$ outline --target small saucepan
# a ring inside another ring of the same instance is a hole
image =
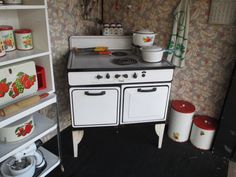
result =
[[[133,43],[134,45],[143,47],[144,46],[152,46],[154,42],[156,34],[156,33],[153,32],[149,30],[138,30],[140,31],[135,31],[133,34]]]
[[[164,52],[169,51],[155,45],[153,46],[146,46],[141,48],[142,55],[142,59],[147,62],[160,62],[162,60],[163,54]]]

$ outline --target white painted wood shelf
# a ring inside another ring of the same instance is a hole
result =
[[[32,59],[39,57],[41,57],[46,56],[52,54],[48,51],[46,51],[35,49],[27,51],[14,50],[16,51],[7,52],[5,56],[0,58],[0,66],[2,66],[15,63],[18,62],[26,61]]]
[[[8,116],[4,117],[1,117],[0,115],[0,128],[2,128],[10,124],[27,116],[33,113],[50,105],[54,103],[56,103],[57,99],[55,94],[51,94],[45,98],[41,99],[39,103],[32,105],[29,107],[25,107],[27,108],[20,110],[22,111],[17,112],[13,115]],[[0,152],[1,154],[1,150],[0,148]],[[1,163],[1,159],[0,161]]]
[[[46,168],[39,176],[39,177],[43,177],[47,175],[60,164],[60,160],[58,156],[55,155],[46,149],[42,147],[41,147],[38,149],[42,152],[47,163],[47,167]]]
[[[1,7],[0,5],[0,10],[20,10],[22,9],[24,10],[31,9],[29,10],[34,9],[44,9],[47,7],[44,5],[2,5]]]
[[[36,113],[34,114],[33,115],[34,122],[35,124],[35,128],[32,134],[26,138],[22,140],[17,142],[5,143],[1,142],[0,145],[0,161],[4,161],[5,160],[11,156],[24,149],[33,143],[37,140],[41,138],[51,132],[57,128],[57,122],[50,119],[46,117],[41,114],[37,113]]]

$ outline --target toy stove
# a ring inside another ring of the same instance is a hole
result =
[[[81,129],[73,131],[74,155],[77,156],[77,145],[83,137],[83,128],[94,127],[117,126],[127,124],[147,123],[154,122],[156,131],[159,137],[159,148],[161,147],[164,130],[172,78],[173,76],[174,66],[164,60],[157,63],[148,63],[143,61],[140,54],[137,54],[132,47],[132,38],[129,36],[74,36],[70,38],[70,48],[71,50],[68,62],[68,78],[70,89],[70,99],[72,127]],[[73,48],[90,49],[97,46],[107,46],[111,52],[105,55],[92,52],[79,52]]]

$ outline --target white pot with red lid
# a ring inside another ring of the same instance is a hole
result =
[[[195,112],[195,106],[191,103],[187,101],[181,100],[173,100],[171,104],[171,111],[169,119],[168,130],[168,136],[173,140],[177,142],[185,142],[187,141],[189,137],[192,124],[193,116]]]
[[[141,46],[139,47],[148,46],[152,46],[154,43],[155,38],[156,34],[155,32],[145,29],[141,29],[143,30],[140,30],[133,32],[133,44],[136,46]]]
[[[197,115],[195,116],[194,116],[192,128],[190,138],[191,143],[196,147],[199,149],[205,150],[209,150],[211,147],[216,129],[217,127],[217,120],[208,116],[204,115]]]
[[[33,43],[32,34],[32,30],[30,29],[17,29],[16,31],[15,29],[15,33],[16,45],[18,50],[29,50],[33,49]]]

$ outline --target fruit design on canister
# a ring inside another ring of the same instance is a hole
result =
[[[3,43],[4,41],[5,50],[11,50],[15,48],[14,46],[15,46],[13,34],[11,33],[8,34],[4,36],[3,37],[3,41],[4,39]]]
[[[180,134],[176,132],[174,133],[173,134],[173,138],[177,140],[179,139]]]
[[[21,72],[20,71],[17,75],[18,77],[12,84],[9,92],[9,96],[13,98],[17,97],[19,94],[23,93],[25,89],[30,89],[34,84],[36,80],[36,75],[29,76],[28,74]]]
[[[17,137],[26,136],[28,134],[30,134],[33,128],[33,124],[31,119],[31,121],[27,123],[24,124],[26,125],[21,126],[16,128],[15,133]]]
[[[12,82],[8,82],[7,84],[7,79],[5,78],[1,80],[0,83],[0,98],[4,97],[5,96],[5,92],[6,94],[9,90],[9,87],[11,83]]]
[[[31,35],[27,35],[23,37],[23,43],[26,49],[27,48],[32,46],[32,40]]]
[[[151,42],[152,40],[152,38],[147,36],[148,37],[144,37],[143,40],[146,44],[146,42]]]

